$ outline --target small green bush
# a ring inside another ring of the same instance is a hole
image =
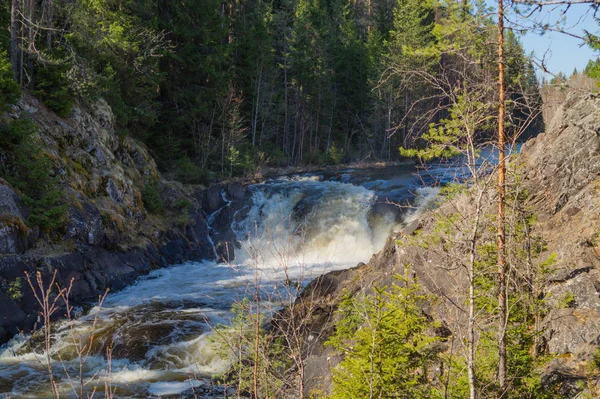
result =
[[[181,209],[185,209],[189,208],[192,204],[192,203],[189,199],[185,198],[181,198],[181,199],[177,201],[174,205],[176,208]]]
[[[149,212],[155,214],[161,214],[164,210],[164,204],[161,198],[158,190],[158,186],[156,182],[152,182],[145,185],[142,190],[142,198],[145,209]]]
[[[18,300],[22,298],[23,294],[22,289],[22,280],[24,280],[20,277],[17,277],[14,281],[10,282],[8,288],[7,293],[10,298],[14,300]]]
[[[175,163],[175,175],[176,179],[184,183],[193,184],[200,184],[207,185],[210,181],[210,175],[208,171],[199,167],[199,166],[194,163],[187,157],[179,158]]]
[[[285,166],[288,162],[288,160],[285,154],[282,149],[276,146],[269,142],[264,145],[263,148],[264,153],[268,155],[266,159],[267,165],[273,167],[281,167]]]
[[[593,79],[599,80],[597,84],[599,88],[600,86],[600,57],[595,60],[590,60],[584,71],[584,74]]]
[[[426,332],[433,325],[422,312],[420,306],[432,299],[419,292],[420,288],[416,283],[406,278],[398,277],[400,281],[395,286],[374,288],[374,295],[357,298],[348,296],[341,303],[338,312],[341,319],[337,324],[336,332],[327,343],[345,355],[343,360],[333,371],[333,383],[331,399],[370,398],[427,398],[436,397],[437,390],[429,384],[426,376],[428,368],[439,360],[434,344],[440,340]]]
[[[342,163],[342,162],[344,158],[344,153],[343,149],[340,149],[335,146],[335,144],[331,144],[333,145],[329,148],[328,153],[329,160],[332,164],[336,165]]]

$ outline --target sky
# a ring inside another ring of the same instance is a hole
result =
[[[588,63],[590,59],[595,59],[600,55],[599,51],[594,52],[590,47],[585,45],[581,46],[581,40],[556,32],[548,32],[542,35],[534,32],[527,32],[520,38],[527,53],[533,53],[535,58],[539,63],[543,62],[547,69],[554,73],[562,72],[569,77],[575,68],[579,71],[583,70]],[[552,24],[563,19],[562,29],[582,36],[584,28],[593,33],[600,33],[600,26],[593,16],[590,5],[581,4],[577,5],[573,4],[565,13],[566,7],[546,6],[541,12],[537,12],[532,15],[531,19],[539,22]],[[531,25],[530,21],[525,21],[513,15],[510,19],[524,25]],[[495,1],[487,0],[489,5],[495,7]],[[541,70],[538,75],[543,76]],[[600,11],[597,16],[600,18]]]

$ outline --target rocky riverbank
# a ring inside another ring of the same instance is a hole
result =
[[[118,290],[155,268],[191,260],[220,258],[226,260],[232,257],[236,241],[231,225],[234,215],[243,216],[240,211],[248,196],[245,187],[239,183],[212,186],[208,189],[201,186],[187,186],[163,179],[146,149],[132,138],[116,133],[113,113],[104,101],[99,101],[91,107],[77,107],[70,118],[63,119],[48,111],[32,97],[25,95],[21,102],[2,118],[2,123],[26,119],[34,122],[45,153],[50,157],[64,197],[62,201],[68,208],[66,226],[58,231],[44,231],[26,224],[30,212],[18,190],[0,178],[0,343],[5,342],[14,335],[40,326],[39,307],[25,278],[26,271],[31,275],[40,271],[46,283],[56,271],[57,282],[62,288],[71,285],[73,306],[95,301],[107,290]],[[154,201],[153,212],[149,212],[148,201]]]
[[[532,236],[539,237],[544,246],[538,260],[553,259],[538,293],[546,308],[538,327],[541,332],[538,349],[552,359],[541,372],[543,388],[562,397],[574,398],[585,393],[596,396],[599,384],[598,373],[592,365],[600,345],[600,95],[574,91],[568,95],[562,105],[552,111],[553,119],[546,123],[547,130],[524,145],[520,155],[511,160],[518,175],[517,179],[527,197],[522,206],[535,214]],[[296,301],[297,313],[306,308],[312,309],[312,315],[303,330],[307,344],[303,356],[303,373],[289,377],[301,382],[307,396],[311,392],[327,393],[331,388],[332,370],[342,359],[330,346],[323,345],[335,330],[337,322],[335,311],[346,294],[359,297],[370,293],[373,286],[388,286],[394,282],[394,275],[405,273],[408,267],[412,276],[416,276],[425,291],[437,298],[434,305],[424,312],[441,323],[435,333],[448,342],[447,337],[464,337],[466,325],[465,311],[461,309],[467,298],[467,279],[462,268],[451,262],[467,250],[459,244],[467,240],[465,227],[474,213],[476,202],[471,192],[465,191],[453,197],[389,239],[384,249],[367,263],[345,271],[328,273],[313,281]],[[494,215],[495,199],[494,185],[484,195],[483,215]],[[453,227],[441,233],[440,220],[447,220],[450,215]],[[482,235],[493,233],[482,231]]]

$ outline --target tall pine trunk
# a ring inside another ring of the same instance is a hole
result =
[[[20,42],[20,30],[19,15],[19,10],[20,0],[12,0],[11,7],[10,35],[10,61],[12,65],[16,79],[20,82],[20,74],[21,74],[19,62]]]
[[[498,184],[497,189],[498,193],[497,232],[498,285],[498,378],[500,389],[500,399],[507,399],[507,350],[506,345],[507,299],[505,244],[505,177],[506,173],[505,160],[505,133],[504,129],[505,107],[505,90],[504,75],[505,71],[504,50],[504,7],[503,0],[498,0],[498,9],[497,13],[498,21],[498,132]]]

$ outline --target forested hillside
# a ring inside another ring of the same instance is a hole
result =
[[[18,84],[41,99],[46,106],[63,116],[69,116],[74,102],[90,103],[103,96],[117,116],[118,133],[143,140],[163,171],[184,182],[205,183],[214,177],[225,177],[254,171],[261,166],[339,163],[356,160],[394,160],[400,158],[399,147],[414,148],[432,124],[448,116],[449,97],[472,92],[465,87],[488,87],[485,98],[494,98],[493,87],[497,67],[493,50],[494,24],[482,1],[471,5],[466,2],[422,0],[214,0],[188,1],[142,0],[20,1],[2,2],[0,25],[6,27],[1,35],[3,84],[8,84],[10,58]],[[517,37],[510,32],[507,45],[509,93],[515,100],[512,115],[521,120],[537,115],[539,104],[538,86],[532,65],[527,59]],[[536,121],[527,124],[530,133],[540,130]],[[5,92],[2,103],[15,102]]]

